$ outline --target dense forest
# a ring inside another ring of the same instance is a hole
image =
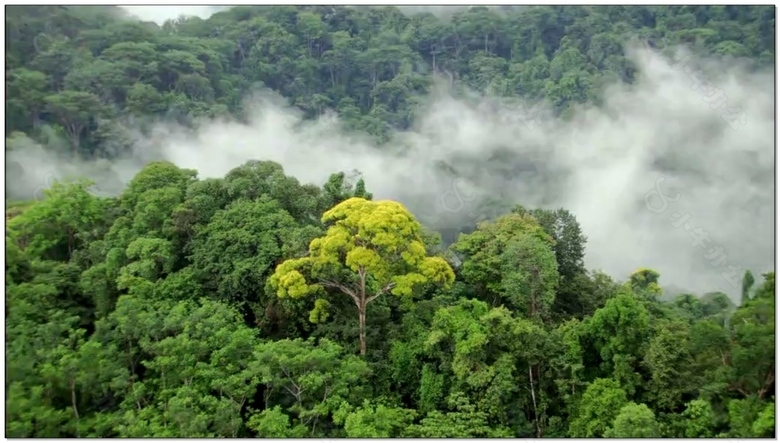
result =
[[[96,195],[88,179],[54,183],[41,199],[6,203],[6,436],[11,437],[580,437],[737,437],[775,437],[775,279],[767,269],[744,272],[738,304],[722,292],[664,295],[659,272],[645,267],[628,276],[612,276],[584,267],[587,236],[572,212],[520,206],[470,228],[449,245],[398,201],[373,200],[370,181],[335,170],[326,184],[303,184],[275,162],[259,159],[237,166],[222,178],[201,178],[196,171],[162,161],[149,162],[117,196]],[[160,25],[135,20],[114,7],[16,6],[6,8],[6,149],[23,149],[21,137],[74,157],[111,160],[132,148],[128,126],[145,132],[157,121],[173,121],[192,129],[205,119],[228,115],[245,119],[245,96],[258,88],[272,88],[313,119],[332,108],[347,128],[374,137],[379,148],[412,122],[437,73],[449,78],[453,88],[532,100],[544,98],[564,120],[578,103],[599,103],[604,87],[616,81],[632,83],[637,69],[624,54],[624,42],[638,38],[654,48],[681,44],[712,56],[749,60],[755,68],[774,65],[775,11],[772,6],[546,6],[469,8],[441,17],[429,13],[409,14],[393,8],[307,6],[235,7],[205,19],[183,17]]]

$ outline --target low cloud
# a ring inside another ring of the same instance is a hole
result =
[[[176,19],[182,16],[195,16],[203,19],[207,19],[212,15],[223,10],[228,9],[228,7],[212,6],[182,5],[161,6],[145,5],[128,5],[120,7],[130,14],[143,21],[151,21],[161,25],[166,21],[172,19]]]
[[[413,129],[395,134],[392,142],[379,148],[363,136],[342,130],[332,114],[314,122],[303,120],[300,114],[268,91],[250,98],[251,110],[248,122],[214,121],[203,124],[195,133],[166,123],[157,126],[152,137],[138,138],[133,155],[112,164],[69,163],[40,151],[16,150],[8,155],[9,164],[19,163],[28,183],[48,170],[56,176],[77,171],[96,177],[96,170],[115,181],[106,189],[128,180],[148,159],[161,158],[200,172],[201,177],[219,177],[250,159],[275,160],[303,183],[323,184],[332,172],[359,170],[376,199],[399,199],[427,224],[440,230],[457,230],[485,216],[492,216],[509,207],[489,208],[491,198],[529,207],[567,208],[576,215],[588,237],[586,265],[623,279],[642,265],[659,270],[663,283],[699,292],[721,290],[736,297],[739,291],[720,274],[735,265],[737,282],[746,268],[760,274],[774,268],[774,72],[753,70],[737,61],[692,58],[688,65],[681,66],[642,46],[632,47],[627,53],[639,70],[634,85],[616,84],[607,89],[601,107],[579,107],[568,119],[552,118],[545,103],[508,103],[492,98],[453,98],[445,81],[432,91]],[[710,92],[694,88],[698,68],[708,77]],[[16,195],[30,193],[29,184],[20,179],[8,185]],[[695,233],[706,233],[709,239],[693,247]],[[675,214],[689,218],[675,229]],[[729,109],[735,117],[722,116]],[[659,188],[667,202],[657,195]]]

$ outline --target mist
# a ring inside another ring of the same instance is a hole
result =
[[[176,19],[182,16],[195,16],[206,20],[214,14],[223,10],[229,9],[229,7],[216,6],[212,5],[172,5],[168,6],[146,5],[124,5],[126,6],[118,6],[141,21],[149,21],[154,22],[160,25],[164,24],[166,20]]]
[[[219,12],[228,10],[234,6],[194,5],[176,5],[168,6],[146,5],[128,5],[119,7],[141,21],[150,21],[162,25],[165,21],[178,18],[182,16],[195,16],[205,20]],[[473,7],[466,5],[451,6],[441,5],[393,5],[396,9],[409,16],[426,13],[430,13],[441,19],[447,19],[457,13]],[[508,6],[480,5],[497,11]],[[361,8],[370,7],[382,8],[386,6],[360,6]],[[521,9],[522,5],[510,6],[514,9]]]
[[[132,154],[113,163],[75,162],[35,146],[8,152],[9,194],[33,196],[53,178],[83,174],[96,180],[101,191],[114,194],[150,159],[167,159],[181,167],[197,169],[201,178],[220,177],[249,160],[273,160],[303,183],[324,184],[331,172],[359,170],[375,200],[392,199],[403,202],[424,224],[445,233],[472,227],[477,221],[507,212],[516,203],[527,207],[566,208],[576,215],[588,239],[585,265],[622,280],[639,267],[650,267],[660,272],[662,285],[672,285],[699,293],[720,290],[739,300],[739,279],[747,268],[758,274],[774,269],[774,72],[756,72],[737,60],[695,59],[684,68],[675,69],[667,58],[639,44],[626,49],[638,72],[634,85],[616,83],[608,88],[599,107],[582,106],[566,118],[553,118],[547,103],[511,103],[478,94],[456,99],[444,80],[431,92],[412,129],[394,134],[393,141],[379,148],[365,136],[343,130],[332,113],[316,121],[304,121],[300,113],[269,91],[260,91],[247,99],[251,109],[247,123],[219,120],[203,123],[195,132],[166,123],[158,124],[150,137],[137,134]],[[692,89],[695,63],[726,98],[708,102],[704,91]],[[703,246],[693,246],[692,232],[699,226],[712,240]],[[739,107],[746,113],[732,120],[724,120],[720,106]],[[722,265],[702,256],[721,250],[728,258]],[[675,214],[686,216],[689,228],[672,226]],[[721,275],[731,264],[736,271],[733,285]],[[19,165],[16,179],[10,178],[13,163]],[[503,199],[504,207],[489,203]]]

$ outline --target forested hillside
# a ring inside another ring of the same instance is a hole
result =
[[[47,124],[72,141],[72,149],[87,155],[111,155],[121,148],[115,139],[122,138],[123,122],[166,118],[193,125],[199,117],[242,113],[243,99],[252,88],[265,87],[276,90],[312,117],[332,107],[349,127],[362,130],[386,141],[393,128],[405,128],[413,121],[419,97],[429,91],[433,71],[452,76],[454,82],[492,94],[548,99],[559,113],[574,104],[598,100],[603,87],[619,79],[631,83],[635,70],[623,55],[623,44],[632,38],[644,38],[657,45],[687,44],[700,51],[727,56],[753,58],[759,66],[774,64],[774,7],[721,6],[539,7],[471,8],[445,20],[428,13],[408,17],[395,8],[309,7],[236,7],[205,20],[193,18],[168,22],[162,26],[119,18],[121,12],[118,8],[49,6],[32,8],[19,6],[8,8],[6,71],[8,93],[6,136],[17,130],[44,140],[41,128]]]
[[[6,206],[6,435],[10,437],[520,437],[714,437],[775,437],[775,279],[767,268],[744,272],[739,305],[723,293],[663,294],[661,274],[645,267],[626,277],[585,269],[586,234],[571,211],[520,207],[471,228],[448,246],[401,203],[373,198],[370,182],[336,170],[322,185],[302,183],[274,162],[259,159],[237,166],[221,178],[202,178],[197,171],[160,161],[147,164],[116,197],[96,196],[88,180],[54,184],[41,199]],[[697,52],[751,60],[753,69],[774,64],[774,7],[713,6],[472,8],[441,19],[431,14],[407,15],[394,8],[314,7],[236,7],[206,19],[189,18],[158,25],[136,21],[109,7],[7,7],[6,26],[6,137],[14,141],[26,137],[54,150],[63,139],[68,156],[113,159],[132,147],[127,127],[147,131],[154,122],[173,120],[186,127],[223,114],[245,119],[244,98],[257,87],[275,90],[312,119],[333,108],[350,131],[370,134],[380,150],[397,130],[411,126],[436,72],[452,79],[452,88],[549,101],[564,120],[578,103],[599,103],[603,88],[616,81],[633,82],[636,68],[623,54],[623,44],[632,38],[649,39],[652,45],[687,44]]]

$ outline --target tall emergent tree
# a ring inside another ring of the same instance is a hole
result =
[[[391,201],[374,202],[355,196],[337,205],[323,215],[322,222],[330,225],[325,236],[312,240],[307,257],[288,260],[279,265],[268,282],[280,298],[289,297],[295,298],[315,294],[319,296],[309,318],[313,322],[323,320],[328,301],[321,297],[327,294],[326,289],[335,289],[348,296],[354,301],[358,311],[360,347],[361,356],[366,354],[366,306],[387,292],[399,296],[412,296],[415,286],[430,282],[449,286],[454,280],[454,273],[446,261],[439,257],[428,257],[421,236],[422,227],[402,204]]]

